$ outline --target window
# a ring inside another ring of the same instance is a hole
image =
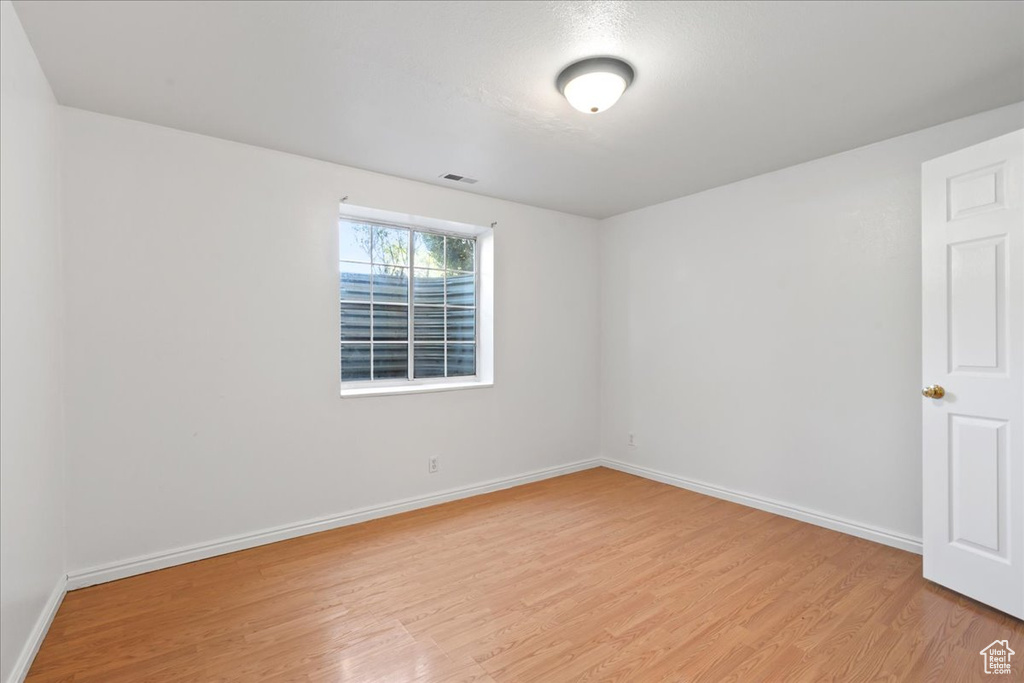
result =
[[[417,229],[353,218],[342,218],[339,223],[340,251],[340,361],[342,383],[383,383],[398,384],[421,381],[443,382],[453,378],[472,379],[478,375],[478,246],[476,236]]]

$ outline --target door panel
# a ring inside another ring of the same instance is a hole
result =
[[[1005,510],[1006,494],[1006,478],[1005,421],[957,415],[950,415],[951,430],[950,439],[950,468],[951,542],[1005,558],[1006,542],[1000,537],[1007,525]]]
[[[999,163],[987,168],[979,169],[947,179],[948,188],[947,203],[948,209],[947,220],[951,221],[974,216],[982,212],[1004,208],[1005,194],[1005,164]]]
[[[923,398],[924,577],[1024,619],[1024,370],[1024,212],[1021,205],[1024,192],[1024,131],[1019,131],[925,163],[922,169],[922,269],[923,385],[942,385],[946,393],[940,398]]]
[[[951,369],[955,371],[998,371],[1000,367],[1000,351],[1005,352],[1005,343],[999,343],[1000,330],[1005,327],[1003,311],[1005,291],[1005,237],[1000,237],[950,245],[948,282],[950,286],[950,310],[949,314]]]

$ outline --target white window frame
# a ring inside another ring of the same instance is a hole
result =
[[[342,382],[340,370],[340,340],[338,348],[338,377],[341,398],[433,392],[493,387],[493,229],[480,226],[356,206],[341,203],[338,220],[347,220],[442,235],[457,238],[473,238],[476,243],[474,251],[475,306],[476,321],[475,330],[476,374],[471,376],[424,378],[371,379]],[[415,345],[413,325],[414,302],[411,298],[408,304],[409,326],[409,374],[414,376],[414,357]],[[410,249],[410,294],[414,286],[414,257]],[[334,234],[336,248],[340,230],[336,222]],[[336,329],[340,329],[340,319]]]

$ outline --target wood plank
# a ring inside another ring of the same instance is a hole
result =
[[[69,593],[26,679],[31,683],[66,681],[383,681],[508,683],[513,681],[800,680],[936,680],[954,671],[959,680],[985,680],[978,651],[995,639],[1009,638],[1012,647],[1024,653],[1024,623],[923,580],[918,556],[792,520],[606,469],[597,469],[176,567]],[[1013,673],[1024,671],[1024,654]]]

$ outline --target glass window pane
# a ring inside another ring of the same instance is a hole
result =
[[[381,305],[373,304],[373,340],[378,341],[383,340],[408,341],[408,310],[407,306]]]
[[[370,261],[371,226],[343,219],[339,222],[339,245],[340,249],[339,260],[366,262]]]
[[[387,266],[373,265],[373,302],[391,302],[408,303],[408,268],[393,266]]]
[[[416,378],[444,377],[444,346],[440,344],[414,344],[414,373]]]
[[[416,231],[394,226],[376,225],[356,219],[339,221],[339,292],[341,304],[341,351],[342,381],[408,378],[409,353],[416,355],[416,378],[473,376],[476,372],[476,323],[475,240]],[[412,280],[413,301],[409,301],[410,275]],[[410,306],[415,325],[409,330]]]
[[[475,341],[475,333],[476,309],[457,309],[449,308],[447,311],[447,340],[454,340]]]
[[[340,265],[340,299],[345,300],[370,301],[370,266],[366,264],[357,264],[343,261]]]
[[[448,377],[463,376],[471,376],[476,374],[475,361],[475,344],[468,344],[456,343],[458,344],[447,344],[448,352],[447,361]]]
[[[341,348],[341,375],[342,381],[368,380],[371,378],[370,371],[370,344],[343,344]]]
[[[444,309],[440,307],[436,307],[414,306],[414,337],[415,341],[433,340],[444,341]]]
[[[449,272],[447,279],[447,305],[470,306],[475,305],[475,275],[471,273],[467,274],[455,273]]]
[[[444,269],[444,235],[414,232],[414,260],[417,267]]]
[[[342,303],[341,308],[341,340],[345,341],[352,340],[370,340],[370,306],[366,304],[356,304]]]
[[[418,304],[431,304],[444,305],[444,271],[438,270],[415,268],[413,285],[414,293],[414,302]]]
[[[409,266],[409,247],[410,231],[402,228],[388,228],[376,226],[373,230],[373,264],[379,264],[405,266]]]
[[[446,268],[450,270],[474,271],[474,254],[475,240],[463,239],[449,237],[446,241],[446,245],[447,263]]]
[[[373,379],[408,379],[408,344],[373,344]]]

